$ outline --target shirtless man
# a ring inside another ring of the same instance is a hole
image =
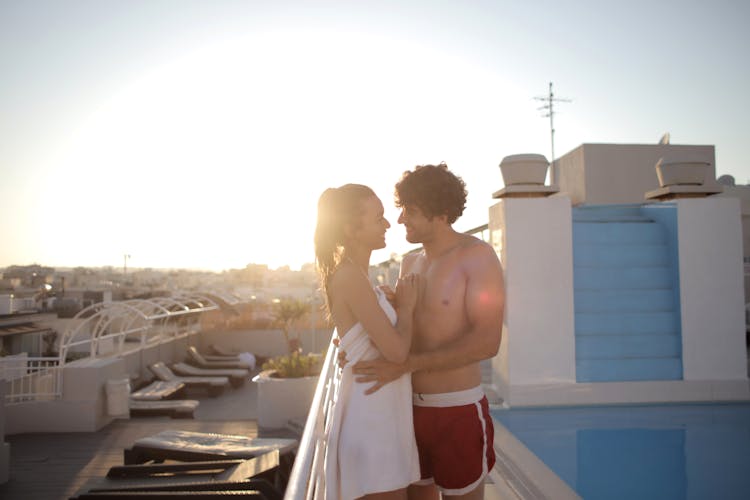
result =
[[[401,276],[413,273],[420,274],[423,287],[415,312],[414,335],[410,356],[403,364],[394,364],[382,359],[358,363],[352,367],[358,382],[376,382],[367,392],[371,393],[402,374],[411,372],[414,397],[414,427],[419,451],[422,480],[409,488],[409,499],[434,499],[440,497],[476,499],[483,499],[485,476],[494,465],[493,428],[487,401],[481,387],[480,361],[493,357],[498,351],[502,330],[504,303],[504,286],[501,266],[493,248],[479,239],[455,231],[451,226],[463,212],[466,200],[465,184],[442,164],[419,166],[404,175],[396,186],[396,205],[402,209],[398,222],[405,225],[407,241],[423,244],[423,251],[405,256],[401,266]]]

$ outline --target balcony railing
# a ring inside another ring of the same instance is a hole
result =
[[[94,304],[80,311],[71,321],[69,328],[59,338],[59,353],[53,356],[43,357],[10,356],[0,357],[0,383],[6,384],[5,404],[10,404],[61,399],[63,394],[62,371],[70,358],[87,357],[92,358],[123,355],[146,347],[162,340],[185,337],[200,330],[199,318],[202,313],[218,309],[218,305],[207,297],[196,295],[183,295],[175,297],[157,297],[149,299],[137,299]]]
[[[58,358],[38,357],[26,357],[9,356],[0,358],[0,383],[6,384],[6,404],[14,404],[33,401],[44,401],[58,399],[61,394],[61,379],[62,375]]]
[[[328,414],[331,408],[332,391],[333,387],[332,380],[337,368],[338,349],[332,346],[328,350],[321,372],[295,460],[285,494],[285,500],[307,500],[312,499],[316,489],[324,480],[323,461],[325,453],[325,425]]]

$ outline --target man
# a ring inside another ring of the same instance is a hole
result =
[[[483,499],[485,476],[494,465],[493,428],[486,398],[481,388],[480,361],[493,357],[498,351],[502,330],[504,303],[504,288],[502,270],[495,251],[482,240],[455,231],[451,226],[465,209],[466,193],[464,181],[449,171],[445,164],[419,166],[405,173],[396,186],[396,205],[402,209],[398,222],[405,225],[407,241],[423,244],[423,251],[406,256],[402,262],[401,275],[415,273],[420,275],[423,286],[415,312],[412,350],[405,364],[393,364],[382,359],[358,363],[352,367],[358,382],[376,382],[367,392],[372,393],[404,373],[411,372],[414,397],[414,422],[423,480],[409,488],[409,498],[414,499],[438,498],[438,490],[445,497]]]

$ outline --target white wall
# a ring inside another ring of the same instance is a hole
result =
[[[565,193],[571,197],[573,205],[585,204],[605,204],[644,203],[645,193],[660,188],[654,164],[661,158],[665,158],[708,162],[710,166],[706,181],[707,185],[716,186],[715,175],[715,159],[714,146],[690,145],[620,144],[583,144],[560,158],[556,163],[556,173],[561,193]]]
[[[716,196],[725,197],[732,197],[740,200],[743,237],[743,258],[750,260],[750,185],[739,185],[737,186],[723,186],[724,192]],[[745,303],[750,302],[750,265],[747,265],[745,271],[744,285],[745,299]]]
[[[245,330],[243,331],[208,332],[201,332],[199,349],[208,353],[212,344],[216,344],[231,350],[242,352],[247,352],[266,357],[277,356],[288,353],[282,330]],[[304,352],[324,352],[330,343],[332,333],[331,329],[320,329],[315,331],[305,330],[300,332],[301,345]]]
[[[680,287],[683,343],[683,371],[685,380],[732,380],[747,379],[745,335],[742,248],[742,233],[739,200],[733,198],[709,197],[698,199],[677,200],[680,273]]]
[[[63,370],[63,395],[61,400],[39,401],[6,406],[6,431],[8,435],[35,432],[94,432],[111,422],[114,417],[107,415],[106,380],[121,379],[128,377],[124,360],[120,358],[105,358],[103,359],[82,359],[66,365]]]
[[[505,274],[507,296],[503,336],[499,353],[493,360],[493,385],[508,406],[567,405],[750,400],[745,343],[742,244],[739,200],[730,198],[716,197],[677,200],[684,380],[598,383],[576,383],[572,254],[572,227],[570,203],[565,195],[547,198],[505,199],[490,208],[491,242],[501,257]]]
[[[499,253],[503,265],[507,295],[502,341],[499,354],[493,361],[493,381],[505,402],[511,402],[511,387],[533,384],[575,383],[575,358],[572,250],[572,216],[570,199],[566,196],[553,196],[545,198],[506,198],[490,208],[490,241]]]

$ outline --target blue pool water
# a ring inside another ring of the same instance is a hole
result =
[[[750,403],[724,404],[660,405],[492,410],[493,416],[585,500],[611,499],[750,499]]]

